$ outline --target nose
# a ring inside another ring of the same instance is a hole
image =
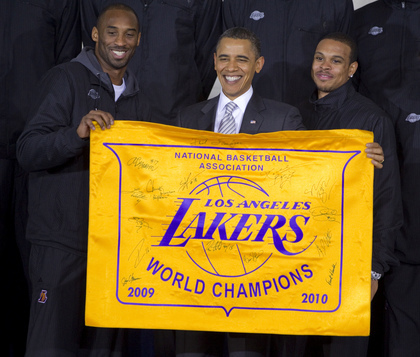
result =
[[[227,66],[227,70],[232,71],[236,71],[238,67],[237,62],[235,60],[231,60],[231,62],[230,60]]]
[[[118,47],[119,46],[123,47],[125,44],[125,38],[124,34],[120,33],[119,33],[117,37],[115,39],[115,43]]]
[[[331,67],[331,65],[329,61],[326,61],[322,62],[320,67],[323,69],[330,69]]]

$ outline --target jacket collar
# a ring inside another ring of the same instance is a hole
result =
[[[240,133],[257,134],[264,120],[264,118],[261,113],[266,109],[265,105],[261,97],[255,93],[255,90],[248,104],[243,117],[242,124],[240,129]],[[201,110],[203,114],[203,118],[198,122],[198,129],[201,130],[214,131],[215,118],[217,109],[217,105],[219,100],[219,96],[208,100]]]
[[[249,102],[243,117],[242,124],[240,129],[240,133],[256,134],[258,133],[263,122],[264,118],[261,113],[266,109],[265,105],[261,97],[254,93]]]
[[[219,96],[217,96],[207,101],[205,105],[202,107],[201,111],[203,114],[203,118],[198,121],[198,130],[214,131],[215,118],[217,109],[217,105],[219,100]]]
[[[321,112],[331,110],[335,110],[341,107],[349,97],[350,97],[356,92],[350,79],[346,83],[337,89],[331,92],[327,95],[320,99],[317,99],[317,90],[315,90],[310,99],[310,101],[314,106],[315,112]]]
[[[88,69],[98,80],[101,87],[105,87],[109,92],[113,93],[113,86],[110,78],[108,74],[103,71],[100,64],[96,57],[95,52],[93,47],[85,46],[77,57],[71,61],[80,63]],[[128,67],[124,75],[124,77],[126,88],[124,92],[124,96],[130,95],[139,91],[139,87],[134,75]]]

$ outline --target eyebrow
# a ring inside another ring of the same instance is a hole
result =
[[[106,27],[108,28],[106,29],[119,29],[119,28],[115,26],[110,25]],[[125,30],[128,31],[133,31],[137,32],[139,31],[135,28],[129,28]]]
[[[244,55],[238,55],[234,57],[237,58],[245,59],[249,60],[249,57],[248,57]],[[225,57],[231,57],[231,56],[227,54],[223,54],[223,53],[217,56],[218,58]]]
[[[332,55],[331,57],[335,58],[339,58],[340,59],[345,60],[344,57],[343,57],[339,55]],[[316,51],[315,54],[318,54],[323,55],[325,54],[319,51]]]

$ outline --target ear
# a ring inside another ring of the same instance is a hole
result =
[[[256,61],[256,73],[259,73],[262,69],[264,65],[265,61],[265,58],[263,56],[259,57]]]
[[[359,62],[355,61],[354,62],[350,64],[349,68],[349,72],[348,74],[349,78],[353,76],[356,71],[358,67],[358,63]]]
[[[137,42],[137,46],[139,46],[141,37],[141,33],[139,33]]]
[[[94,42],[98,42],[98,29],[95,27],[93,27],[92,31],[91,36]]]

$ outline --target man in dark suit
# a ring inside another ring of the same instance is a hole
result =
[[[261,48],[259,40],[252,32],[244,28],[232,28],[223,33],[219,39],[214,56],[215,69],[222,88],[220,95],[212,99],[185,108],[178,114],[178,124],[183,127],[194,129],[219,132],[226,134],[246,133],[253,134],[287,130],[305,130],[299,110],[290,105],[263,98],[253,92],[252,81],[255,73],[259,73],[264,65],[264,59],[261,55]],[[223,356],[225,342],[230,356],[249,356],[262,357],[268,354],[269,336],[260,334],[244,334],[192,331],[176,331],[176,348],[178,357]]]
[[[252,134],[285,130],[300,130],[304,129],[299,111],[294,107],[287,104],[263,98],[253,92],[252,81],[255,73],[259,73],[264,66],[264,58],[261,54],[261,48],[259,40],[252,32],[244,28],[232,28],[223,33],[219,39],[214,56],[215,69],[222,88],[220,95],[212,99],[188,107],[180,111],[178,118],[178,124],[183,127],[202,130],[220,132],[221,122],[225,113],[225,106],[232,100],[236,105],[232,112],[235,122],[235,129],[230,133],[247,133]]]

